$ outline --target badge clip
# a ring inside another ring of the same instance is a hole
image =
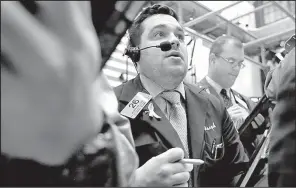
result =
[[[151,100],[152,96],[148,94],[142,92],[138,92],[133,98],[125,107],[120,113],[125,116],[133,119],[137,117],[137,116],[142,110],[149,101]]]

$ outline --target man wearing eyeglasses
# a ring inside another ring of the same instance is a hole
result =
[[[240,71],[242,69],[245,67],[244,60],[244,50],[242,42],[236,38],[229,36],[221,36],[216,39],[213,43],[210,50],[208,75],[204,78],[198,84],[200,88],[204,88],[207,92],[212,94],[219,98],[222,104],[223,102],[237,130],[248,116],[256,104],[247,97],[239,93],[231,88],[235,82]],[[259,114],[252,123],[252,126],[248,127],[240,138],[244,146],[246,154],[250,157],[255,150],[257,146],[259,146],[260,139],[258,135],[259,130],[261,130],[265,119],[261,114]],[[259,176],[253,177],[256,179],[251,179],[251,186],[255,185],[259,180],[257,179],[262,179],[267,180],[261,177],[266,177],[266,175],[263,175],[264,171],[262,171]]]
[[[248,98],[239,93],[231,88],[235,82],[236,79],[241,69],[245,67],[244,60],[244,51],[243,44],[237,39],[231,36],[221,36],[216,39],[212,45],[210,50],[208,75],[199,82],[199,87],[203,87],[210,93],[214,95],[219,98],[221,102],[225,104],[227,110],[231,117],[234,122],[235,127],[238,129],[242,124],[249,114],[251,110],[255,107],[255,103]],[[264,120],[263,116],[259,114],[255,119],[256,122],[252,122],[253,130],[247,130],[247,133],[241,138],[247,153],[248,153],[249,157],[253,152],[256,146],[256,134],[251,133],[256,129],[262,124]]]

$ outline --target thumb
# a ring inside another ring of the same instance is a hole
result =
[[[228,110],[232,111],[236,109],[237,109],[238,105],[236,104],[233,105],[226,110]]]
[[[157,158],[163,162],[164,163],[172,163],[180,160],[184,158],[184,151],[180,148],[173,148],[161,154],[156,157]]]

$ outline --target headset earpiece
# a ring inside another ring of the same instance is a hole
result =
[[[140,59],[140,51],[139,47],[127,47],[125,50],[124,55],[126,55],[135,63],[139,61]]]

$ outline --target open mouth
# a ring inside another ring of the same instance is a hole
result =
[[[180,52],[172,52],[166,57],[178,57],[182,59],[183,59],[183,58]]]

